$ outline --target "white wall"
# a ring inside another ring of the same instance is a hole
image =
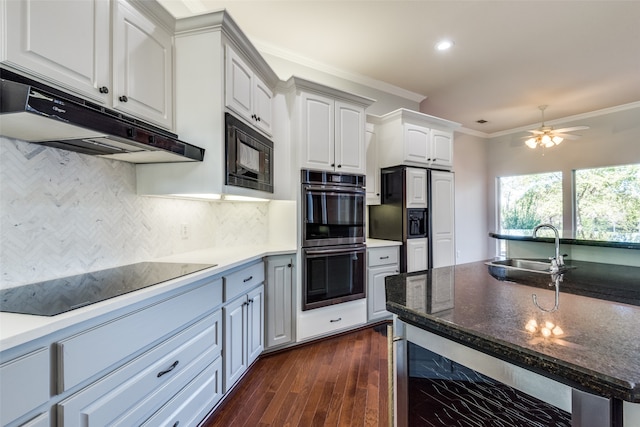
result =
[[[487,144],[487,218],[486,228],[495,232],[497,225],[496,202],[496,177],[515,175],[559,171],[563,172],[563,200],[564,198],[563,221],[565,230],[571,230],[572,226],[571,185],[570,178],[574,169],[599,167],[640,163],[640,106],[636,103],[625,108],[619,107],[605,114],[595,115],[578,120],[564,122],[556,127],[587,125],[591,129],[575,132],[583,136],[577,140],[566,140],[561,145],[545,150],[538,148],[533,150],[524,145],[522,137],[529,133],[523,132],[490,139]]]
[[[491,257],[488,249],[492,239],[488,237],[487,220],[487,149],[487,139],[456,132],[454,136],[454,162],[455,184],[455,217],[456,263],[458,264],[487,259]]]

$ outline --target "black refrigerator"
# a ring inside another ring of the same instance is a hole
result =
[[[373,238],[398,241],[403,243],[400,249],[400,266],[401,272],[421,271],[435,266],[454,265],[453,215],[453,172],[405,166],[403,165],[381,169],[381,204],[369,206],[369,237]]]

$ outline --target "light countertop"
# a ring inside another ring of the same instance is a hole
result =
[[[218,247],[177,254],[155,259],[147,260],[156,262],[198,263],[218,264],[214,267],[199,271],[182,277],[145,288],[54,316],[41,316],[0,312],[0,351],[4,351],[60,331],[66,328],[102,315],[142,302],[146,299],[155,297],[167,292],[173,291],[199,280],[262,258],[266,256],[295,253],[296,247],[267,245],[261,246],[226,248]]]

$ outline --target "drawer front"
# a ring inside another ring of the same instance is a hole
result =
[[[300,341],[308,338],[321,336],[360,325],[366,323],[366,299],[359,300],[306,311],[302,312],[298,321],[298,340]]]
[[[202,320],[158,346],[57,405],[60,422],[66,427],[93,425],[97,426],[117,423],[134,425],[136,420],[144,420],[144,415],[149,416],[189,382],[207,365],[220,356],[220,349],[215,346],[221,337],[217,336],[221,325],[221,310]]]
[[[0,365],[0,421],[3,426],[11,422],[48,401],[50,396],[49,390],[50,368],[50,354],[48,348],[43,348],[6,362]]]
[[[244,294],[256,286],[264,282],[265,270],[263,262],[259,262],[236,272],[224,276],[224,301],[230,301],[240,295]]]
[[[383,265],[393,264],[397,264],[399,260],[399,250],[397,246],[388,247],[372,248],[367,250],[368,256],[368,267]]]
[[[212,408],[219,402],[222,397],[222,362],[220,357],[215,362],[208,366],[203,372],[161,409],[143,424],[144,427],[177,426],[193,426],[198,425]]]
[[[185,293],[94,328],[64,340],[58,343],[58,358],[59,362],[58,383],[59,392],[70,389],[108,368],[113,367],[119,362],[172,332],[177,330],[210,310],[219,296],[222,280],[216,280]]]

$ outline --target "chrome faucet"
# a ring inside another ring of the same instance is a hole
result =
[[[556,227],[552,225],[547,223],[543,223],[536,226],[533,230],[533,238],[536,238],[537,233],[539,229],[544,228],[548,228],[552,230],[555,234],[555,258],[550,258],[551,264],[551,272],[557,272],[560,268],[564,266],[564,262],[563,257],[560,253],[559,237],[559,233]]]

